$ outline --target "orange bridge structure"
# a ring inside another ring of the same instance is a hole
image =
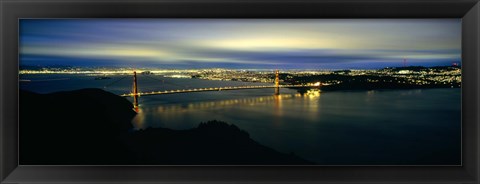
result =
[[[140,92],[138,91],[137,76],[136,72],[133,73],[133,88],[131,93],[119,95],[125,97],[134,97],[134,107],[137,108],[138,106],[138,99],[140,96],[163,95],[169,94],[186,93],[214,91],[238,90],[251,89],[274,88],[274,94],[279,96],[280,92],[280,88],[295,88],[316,87],[320,87],[321,85],[320,83],[314,84],[298,84],[294,85],[290,84],[284,85],[280,85],[279,78],[279,72],[280,71],[276,70],[275,75],[275,81],[273,85],[260,85],[238,86],[217,87],[197,88],[186,89],[168,90],[160,91]]]

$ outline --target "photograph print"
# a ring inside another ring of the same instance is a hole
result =
[[[224,165],[331,166],[364,165],[380,166],[395,165],[423,165],[446,166],[461,165],[461,80],[462,76],[461,19],[175,19],[19,19],[19,165]]]

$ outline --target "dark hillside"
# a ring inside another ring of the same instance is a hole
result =
[[[182,164],[273,164],[312,164],[294,155],[281,153],[260,144],[250,138],[248,133],[233,125],[218,121],[213,121],[202,123],[196,128],[185,130],[174,130],[163,128],[151,128],[144,130],[136,131],[132,130],[131,120],[136,114],[131,103],[126,99],[117,95],[98,89],[85,89],[81,90],[48,94],[38,94],[20,90],[20,164],[25,165],[116,165],[139,164],[145,165]]]

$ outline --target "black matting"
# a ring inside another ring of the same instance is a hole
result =
[[[479,183],[479,99],[480,67],[479,63],[480,37],[480,4],[478,0],[304,0],[297,1],[289,0],[247,0],[243,1],[227,0],[166,0],[162,1],[140,0],[115,1],[107,0],[37,0],[0,0],[0,24],[1,28],[0,71],[0,183],[68,183],[72,182],[85,183],[168,183],[172,182],[191,183],[239,183],[243,182],[254,183],[455,183],[471,184]],[[18,166],[17,145],[18,99],[18,54],[17,31],[19,18],[126,18],[335,18],[463,18],[462,31],[462,82],[463,166],[442,166],[438,167],[428,166],[405,166],[401,167],[387,166],[298,166],[291,167],[259,166],[148,166],[117,167],[109,166]]]

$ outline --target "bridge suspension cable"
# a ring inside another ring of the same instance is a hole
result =
[[[148,78],[149,78],[153,80],[159,81],[163,83],[165,83],[171,85],[177,86],[180,87],[187,88],[190,86],[177,85],[179,84],[172,83],[164,80],[158,79],[148,75],[143,75],[146,76]]]
[[[194,92],[211,91],[233,90],[248,89],[252,89],[271,88],[275,88],[275,95],[279,95],[279,88],[296,88],[313,87],[317,87],[317,88],[321,86],[320,82],[313,84],[289,84],[279,85],[279,74],[278,69],[275,74],[275,83],[272,85],[259,85],[237,86],[227,86],[221,87],[199,88],[192,88],[188,90],[188,86],[184,86],[168,82],[164,80],[157,79],[153,77],[145,75],[146,77],[154,80],[173,85],[182,87],[187,89],[167,90],[161,91],[139,92],[136,90],[129,94],[125,94],[119,95],[125,97],[130,97],[132,96],[136,98],[141,95],[159,95],[163,94],[186,93]],[[134,89],[138,88],[137,87],[136,80],[136,74],[134,71]]]
[[[110,83],[104,86],[104,88],[107,88],[113,85],[126,78],[126,77],[130,77],[129,76],[128,74],[127,76],[125,76]]]

